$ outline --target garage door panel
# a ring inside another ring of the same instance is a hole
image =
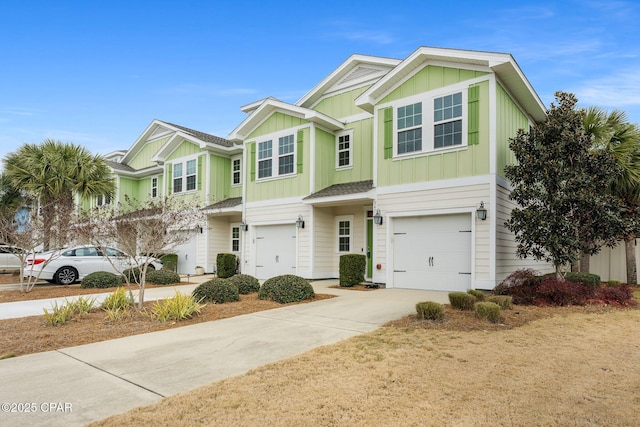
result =
[[[285,225],[261,226],[256,228],[256,277],[259,279],[267,279],[279,275],[296,273],[296,230],[294,225],[287,224]]]
[[[471,223],[470,215],[462,215],[430,216],[399,218],[394,221],[394,287],[417,289],[448,290],[465,290],[470,287],[471,279]]]

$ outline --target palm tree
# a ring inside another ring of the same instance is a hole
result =
[[[595,149],[607,150],[615,160],[621,172],[612,183],[610,189],[611,193],[623,201],[625,208],[624,217],[626,224],[626,230],[624,238],[625,244],[627,283],[636,285],[637,279],[635,248],[636,235],[640,232],[639,216],[640,208],[640,130],[637,125],[630,124],[625,113],[619,110],[614,110],[608,113],[598,107],[590,107],[585,110],[584,125],[586,132],[591,135]],[[588,271],[588,257],[582,257],[580,271]]]
[[[52,230],[56,224],[63,222],[67,219],[61,216],[64,211],[74,204],[76,196],[83,200],[100,195],[114,196],[115,186],[110,170],[101,156],[92,154],[86,149],[78,145],[48,139],[39,144],[25,144],[14,153],[10,153],[4,160],[5,175],[12,187],[20,189],[33,196],[41,207],[47,230]],[[43,243],[46,250],[50,246],[52,235],[48,234]],[[60,244],[67,242],[56,242]]]

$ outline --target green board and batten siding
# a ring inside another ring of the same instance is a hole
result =
[[[313,108],[315,110],[334,118],[339,119],[363,113],[363,111],[355,105],[354,100],[368,89],[371,86],[369,85],[325,98],[318,102]]]
[[[128,164],[131,167],[137,170],[143,169],[149,167],[154,166],[157,164],[151,161],[151,159],[162,147],[171,137],[167,136],[147,143],[143,147]]]
[[[529,121],[527,117],[515,103],[502,87],[498,83],[497,88],[496,102],[497,106],[497,121],[498,125],[497,130],[497,174],[504,178],[504,169],[506,165],[515,164],[515,157],[509,146],[509,138],[516,136],[518,130],[521,129],[528,131],[529,127]]]
[[[383,186],[432,181],[478,175],[489,174],[489,157],[490,153],[489,138],[489,83],[485,81],[470,87],[468,91],[468,146],[457,149],[429,152],[410,157],[392,159],[393,148],[390,142],[393,137],[391,126],[393,118],[393,112],[391,108],[380,110],[378,117],[378,133],[382,138],[378,145],[378,185]],[[434,89],[441,86],[425,85],[429,82],[452,84],[460,82],[453,77],[473,78],[483,74],[478,72],[438,67],[426,67],[385,98],[386,101],[396,100],[419,93],[410,91],[405,87]],[[425,76],[426,71],[435,69],[437,78]],[[405,95],[398,97],[398,92]],[[448,74],[455,76],[446,78]]]

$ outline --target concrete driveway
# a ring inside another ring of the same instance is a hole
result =
[[[415,312],[415,303],[422,301],[448,302],[447,292],[389,289],[361,292],[329,288],[335,281],[314,282],[315,292],[337,294],[338,298],[291,306],[210,322],[53,351],[0,360],[0,403],[2,407],[0,426],[70,426],[81,425],[158,401],[164,397],[185,392],[221,379],[243,374],[254,368],[360,334],[372,331],[389,321]]]

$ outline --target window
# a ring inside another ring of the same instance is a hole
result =
[[[231,251],[234,252],[240,252],[240,227],[238,226],[232,226],[231,231]]]
[[[295,172],[295,149],[296,145],[294,135],[292,134],[277,138],[277,155],[274,153],[273,140],[259,142],[257,146],[257,160],[258,178],[267,178],[291,174]]]
[[[157,198],[158,196],[158,177],[153,177],[151,180],[151,197],[153,198]]]
[[[96,206],[103,206],[110,205],[111,203],[111,197],[107,195],[100,195],[96,197]]]
[[[398,154],[408,153],[422,150],[422,103],[417,103],[410,105],[398,108],[398,117],[397,121],[398,137]]]
[[[293,173],[294,169],[294,138],[292,134],[287,136],[279,138],[279,175],[281,175]]]
[[[456,145],[462,145],[462,92],[453,94],[434,99],[434,148],[441,148],[450,147]]]
[[[258,146],[258,178],[263,178],[272,176],[272,141],[270,140],[268,141],[260,142]]]
[[[352,232],[352,224],[353,216],[342,216],[336,218],[337,228],[337,236],[338,244],[337,246],[338,252],[351,252]]]
[[[192,159],[185,162],[177,163],[173,163],[173,192],[176,193],[197,190],[197,159]]]
[[[395,128],[395,155],[418,154],[465,145],[467,144],[467,124],[464,118],[467,113],[467,90],[453,93],[443,94],[429,98],[422,96],[420,102],[395,107],[394,113],[395,122],[391,121]]]
[[[233,159],[232,160],[232,185],[240,185],[241,183],[241,159],[239,158],[235,158]]]
[[[352,165],[351,161],[352,145],[352,132],[344,134],[338,134],[336,142],[336,168],[343,168],[348,167]]]

